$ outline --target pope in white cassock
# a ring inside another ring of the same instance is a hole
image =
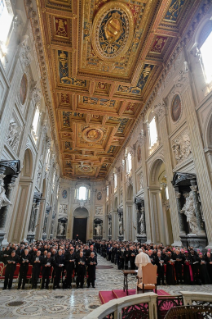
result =
[[[146,264],[151,263],[151,261],[149,257],[146,253],[144,253],[142,249],[139,249],[139,253],[136,257],[135,262],[135,264],[138,268],[138,277],[141,278],[142,278],[142,267],[148,265]]]

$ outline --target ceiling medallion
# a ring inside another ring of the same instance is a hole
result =
[[[93,167],[89,166],[91,165],[85,164],[81,164],[79,167],[80,171],[86,173],[88,173],[93,171]]]
[[[88,127],[83,130],[83,139],[87,141],[88,142],[97,142],[101,140],[103,136],[103,131],[97,128]]]
[[[133,38],[134,28],[134,23],[132,14],[130,10],[126,4],[118,2],[109,2],[104,5],[98,12],[95,17],[93,25],[92,44],[95,52],[99,57],[100,59],[109,61],[118,59],[121,55],[123,56],[128,50],[130,45]]]

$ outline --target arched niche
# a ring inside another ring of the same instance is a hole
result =
[[[89,214],[88,210],[84,207],[79,207],[77,208],[76,208],[73,214],[74,217],[79,218],[88,218]]]
[[[154,242],[157,243],[163,242],[165,245],[169,245],[173,243],[173,234],[172,230],[171,217],[169,205],[169,197],[167,184],[166,167],[164,162],[161,158],[157,158],[152,164],[149,173],[149,189],[150,207],[151,225],[152,237]]]
[[[32,153],[30,149],[26,149],[24,156],[23,167],[21,174],[21,177],[25,177],[32,178],[33,170],[33,158]]]
[[[133,186],[131,185],[129,185],[127,189],[127,200],[133,200]]]
[[[93,224],[93,238],[96,239],[100,239],[102,238],[103,230],[103,220],[99,218],[95,218]]]
[[[68,219],[64,217],[63,218],[59,218],[58,221],[57,234],[57,238],[65,238],[66,236],[67,231]]]
[[[154,163],[152,165],[150,171],[149,181],[149,185],[155,185],[160,186],[159,179],[158,179],[164,171],[164,174],[166,174],[165,171],[165,165],[162,159],[158,158],[160,159],[156,159]]]

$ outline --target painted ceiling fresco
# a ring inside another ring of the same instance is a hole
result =
[[[48,67],[58,133],[61,160],[64,177],[73,178],[80,177],[94,179],[101,179],[105,178],[111,165],[115,159],[132,128],[155,84],[168,58],[179,40],[186,25],[194,12],[196,1],[182,0],[122,0],[118,1],[110,0],[37,0],[43,39],[46,51],[46,61]]]

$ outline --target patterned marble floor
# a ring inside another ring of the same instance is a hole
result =
[[[30,319],[42,319],[54,319],[58,318],[65,319],[81,319],[95,308],[101,304],[98,295],[100,290],[122,289],[123,285],[123,276],[121,271],[116,269],[116,265],[111,269],[101,269],[97,270],[96,289],[90,288],[66,290],[61,289],[37,290],[26,289],[17,291],[17,282],[13,284],[14,289],[8,290],[0,290],[0,318],[9,319],[21,319],[25,318]],[[163,289],[170,293],[177,293],[180,291],[189,291],[208,292],[212,293],[212,285],[192,286],[183,285],[179,286],[159,286],[158,289]],[[98,265],[113,265],[100,256],[98,256]],[[131,276],[129,279],[129,288],[131,289],[135,288],[135,277]],[[3,288],[3,283],[1,281],[0,288]],[[24,303],[19,305],[18,302],[22,302]]]

